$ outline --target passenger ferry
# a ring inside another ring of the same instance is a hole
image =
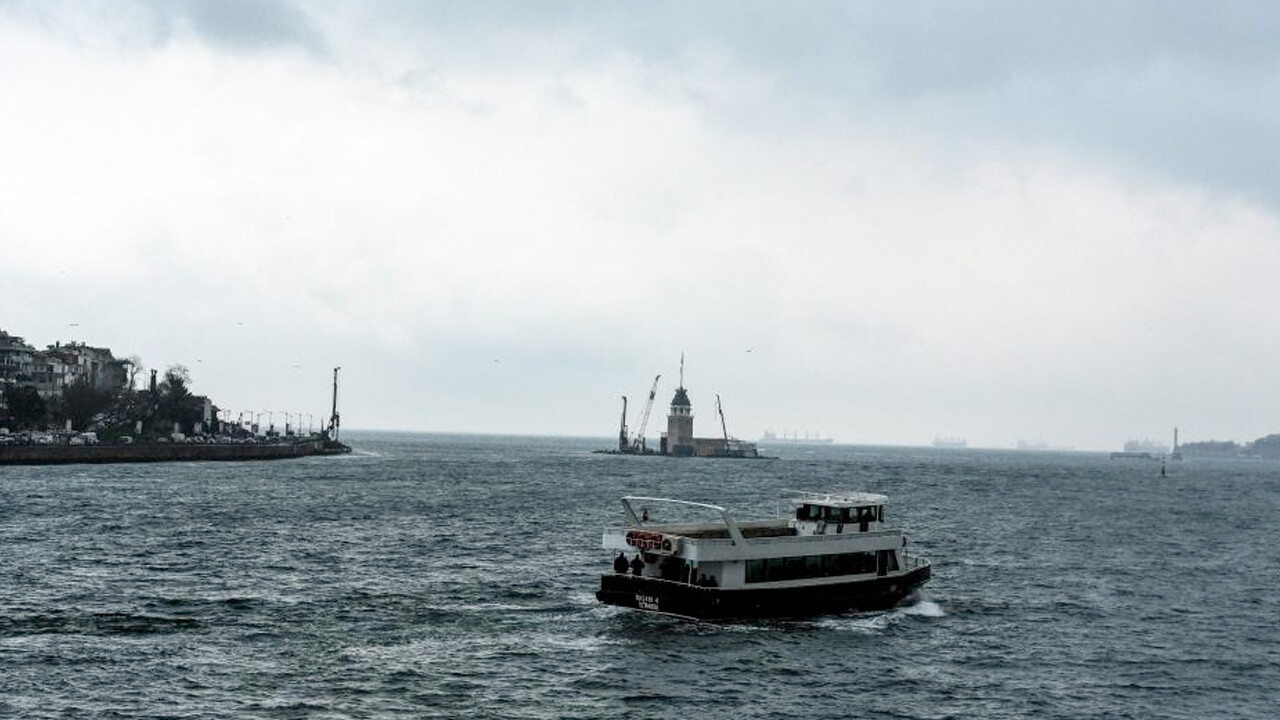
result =
[[[613,572],[602,575],[597,600],[606,604],[700,619],[814,615],[841,611],[883,609],[893,606],[931,577],[929,560],[907,552],[907,536],[884,523],[885,495],[866,493],[825,493],[790,491],[791,516],[759,521],[738,521],[729,509],[714,505],[664,498],[630,496],[622,498],[625,526],[604,531],[603,547],[614,552]],[[650,506],[677,505],[718,512],[718,521],[697,523],[660,523],[649,520]]]

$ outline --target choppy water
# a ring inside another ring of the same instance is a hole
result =
[[[1266,462],[1187,460],[1161,479],[1156,465],[1088,455],[855,448],[785,449],[777,461],[745,462],[604,456],[587,453],[605,441],[412,435],[355,435],[356,455],[269,463],[0,468],[0,716],[17,718],[140,717],[380,718],[819,717],[965,718],[1063,717],[1274,718],[1280,678],[1280,465]],[[935,574],[919,603],[887,612],[834,616],[799,622],[699,623],[598,606],[592,594],[610,556],[599,548],[601,526],[618,522],[621,494],[656,494],[727,504],[752,517],[773,514],[779,488],[864,489],[889,494],[891,519],[909,529],[914,549],[932,557]]]

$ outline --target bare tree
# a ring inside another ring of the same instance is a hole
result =
[[[128,388],[131,390],[136,390],[136,377],[146,369],[140,356],[135,354],[126,357],[125,362],[129,365],[128,376]]]

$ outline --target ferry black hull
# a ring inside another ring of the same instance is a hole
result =
[[[729,589],[700,587],[672,581],[622,574],[603,575],[596,597],[601,603],[700,619],[727,619],[773,617],[802,617],[850,611],[882,610],[892,607],[930,578],[930,567],[926,565],[899,576],[873,578],[838,584],[795,588]]]

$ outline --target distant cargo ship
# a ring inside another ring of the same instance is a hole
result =
[[[784,434],[780,436],[771,431],[766,431],[758,443],[770,445],[829,445],[834,444],[834,439],[829,437],[821,437],[817,435],[810,435],[806,433],[802,436],[793,433],[789,435]]]
[[[1070,446],[1060,446],[1037,440],[1018,440],[1014,448],[1020,451],[1038,451],[1042,452],[1047,451],[1058,452],[1075,450]]]
[[[1139,440],[1130,439],[1124,444],[1124,453],[1146,453],[1154,456],[1167,454],[1169,451],[1169,446],[1158,441],[1149,439]]]
[[[936,448],[962,449],[967,447],[967,442],[965,438],[961,437],[943,437],[939,436],[934,439],[932,445]]]
[[[1113,459],[1155,459],[1168,456],[1170,459],[1181,460],[1182,456],[1178,449],[1177,428],[1174,429],[1174,448],[1171,454],[1169,446],[1158,441],[1149,439],[1138,440],[1130,439],[1125,443],[1123,452],[1112,452],[1109,456]]]

